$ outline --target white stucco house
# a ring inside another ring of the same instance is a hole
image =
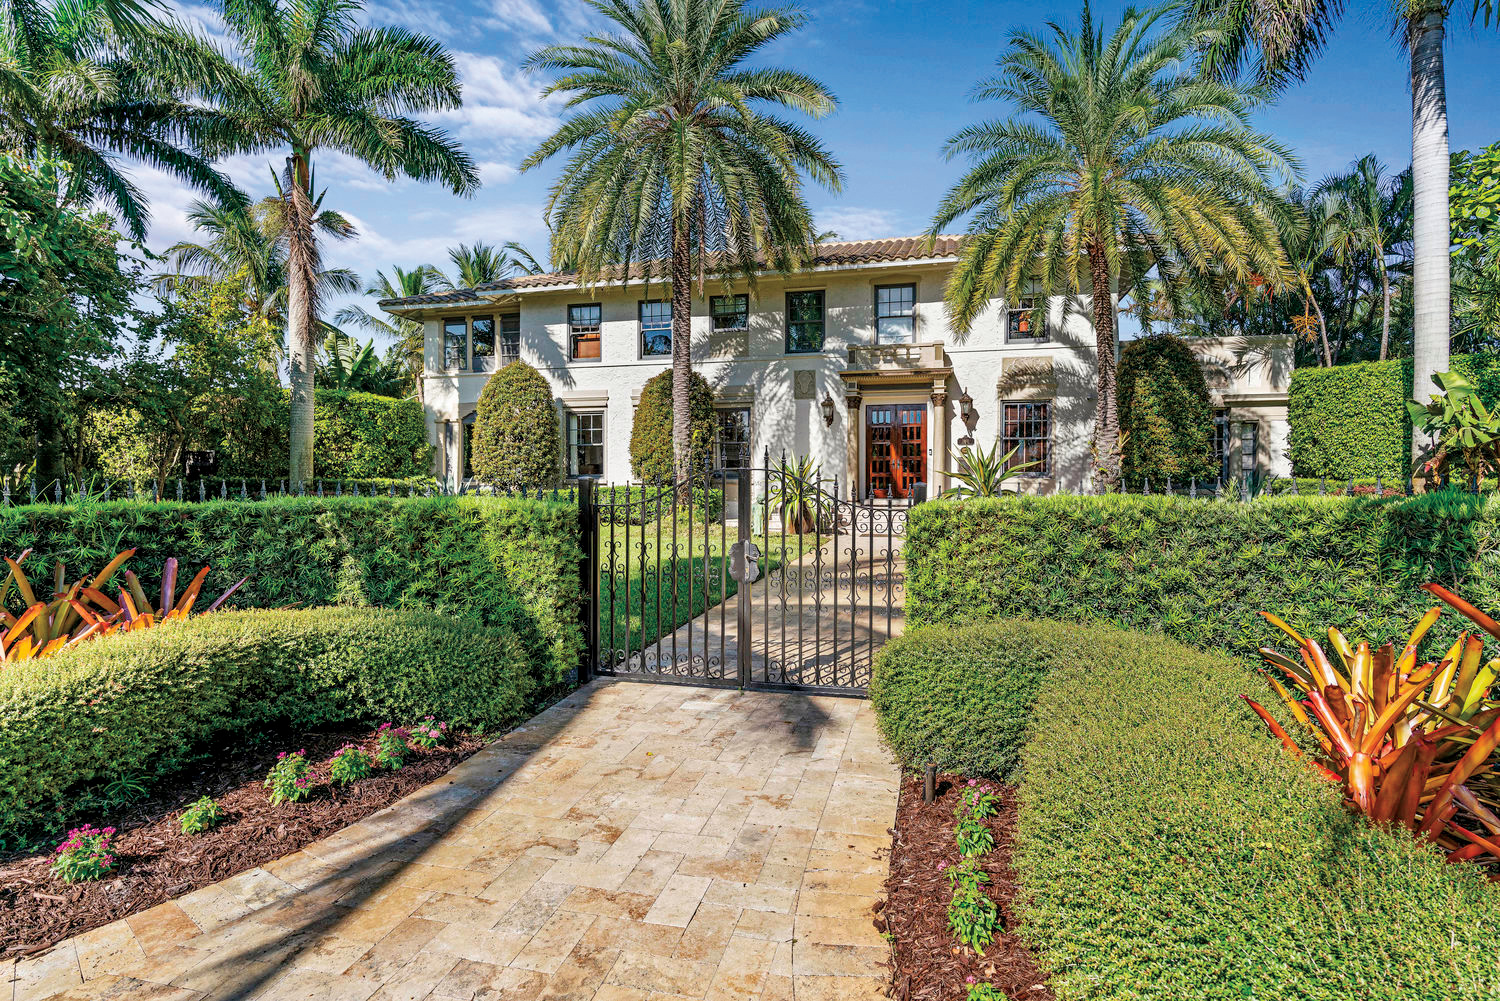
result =
[[[959,443],[1021,447],[1017,458],[1035,462],[1019,486],[1038,493],[1086,488],[1095,400],[1094,339],[1087,298],[993,302],[964,337],[949,329],[942,303],[943,284],[957,259],[958,237],[915,237],[820,244],[809,267],[789,276],[766,273],[755,284],[711,280],[693,297],[693,364],[715,389],[720,418],[714,461],[724,467],[758,464],[763,453],[813,456],[827,476],[859,496],[911,498],[943,489]],[[564,436],[566,474],[622,482],[631,479],[628,449],[634,410],[645,381],[670,366],[672,337],[667,289],[658,281],[584,286],[570,273],[515,277],[471,289],[381,302],[388,313],[422,320],[427,331],[422,395],[436,453],[435,473],[451,482],[465,473],[464,426],[472,421],[483,384],[501,366],[519,357],[542,371],[554,389]],[[1292,365],[1291,344],[1271,339],[1197,341],[1217,408],[1220,452],[1225,473],[1251,470],[1288,475],[1286,393]]]

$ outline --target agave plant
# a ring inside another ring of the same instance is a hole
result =
[[[953,454],[958,467],[949,474],[957,484],[944,493],[951,498],[960,499],[1001,496],[1006,482],[1019,473],[1039,465],[1036,461],[1012,464],[1012,460],[1021,446],[1016,446],[1002,456],[998,454],[998,443],[986,452],[982,445],[966,446]]]
[[[0,663],[40,658],[84,640],[111,633],[150,628],[162,622],[187,619],[191,614],[210,568],[200,570],[179,597],[176,592],[178,560],[169,557],[164,566],[158,604],[154,608],[133,571],[124,571],[126,585],[117,589],[117,599],[111,599],[104,588],[136,550],[132,549],[118,553],[98,575],[66,585],[66,566],[59,560],[54,567],[50,601],[41,600],[21,566],[30,554],[28,549],[15,558],[5,558],[10,571],[0,588],[0,621],[5,628],[0,634]],[[248,578],[243,578],[214,600],[206,612],[217,611]],[[13,614],[7,607],[13,587],[24,608]]]
[[[1463,633],[1440,661],[1417,664],[1417,647],[1441,614],[1436,606],[1425,613],[1398,653],[1390,642],[1374,650],[1368,643],[1351,644],[1336,628],[1328,632],[1338,662],[1331,661],[1318,643],[1304,637],[1277,616],[1260,613],[1299,645],[1300,662],[1269,648],[1261,648],[1262,659],[1289,678],[1299,697],[1273,675],[1266,675],[1298,721],[1309,729],[1329,764],[1314,763],[1321,773],[1342,786],[1350,806],[1373,821],[1400,825],[1443,846],[1453,860],[1487,857],[1500,862],[1500,819],[1486,802],[1488,791],[1471,789],[1470,782],[1489,773],[1492,755],[1500,741],[1500,711],[1489,691],[1500,671],[1500,659],[1482,663],[1484,640],[1478,633]],[[1499,639],[1500,624],[1437,584],[1423,587]],[[1246,701],[1293,753],[1301,756],[1301,747],[1262,706],[1245,696]],[[1481,834],[1457,822],[1460,807],[1467,810]]]
[[[769,487],[770,499],[779,509],[783,524],[793,531],[802,534],[814,533],[829,513],[830,503],[822,486],[823,478],[819,464],[807,455],[788,461],[784,456],[771,472]]]

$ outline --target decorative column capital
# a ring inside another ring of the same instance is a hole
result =
[[[933,391],[930,398],[932,403],[935,408],[942,408],[946,406],[948,399],[948,393],[944,390]]]
[[[862,394],[856,390],[846,390],[845,397],[846,408],[851,414],[859,411],[862,401]]]

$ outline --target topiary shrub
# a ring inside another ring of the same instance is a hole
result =
[[[1128,433],[1124,451],[1124,473],[1131,482],[1149,478],[1159,483],[1166,480],[1211,479],[1215,476],[1212,403],[1199,362],[1185,341],[1170,334],[1137,339],[1123,347],[1118,379],[1121,428]]]
[[[902,766],[915,770],[934,759],[941,769],[976,776],[1011,777],[1017,764],[1040,680],[1052,662],[1077,649],[1078,627],[1057,623],[1008,621],[958,627],[930,626],[911,631],[887,644],[876,657],[869,693],[883,737]]]
[[[471,468],[479,480],[507,489],[555,486],[561,478],[561,438],[557,409],[550,385],[537,369],[521,361],[515,361],[504,367],[487,381],[478,402],[472,437]]]
[[[669,369],[650,379],[643,388],[634,418],[629,448],[632,471],[635,478],[644,482],[673,479],[674,461],[672,434],[673,402],[673,374]],[[689,395],[691,462],[694,469],[703,469],[714,442],[716,427],[713,389],[702,376],[695,372],[691,376]]]

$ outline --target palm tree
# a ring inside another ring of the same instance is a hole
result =
[[[967,237],[945,290],[946,307],[954,329],[964,333],[996,297],[1017,301],[1034,280],[1044,298],[1076,291],[1090,295],[1096,341],[1098,393],[1093,443],[1100,490],[1112,488],[1120,473],[1119,421],[1115,374],[1117,342],[1114,295],[1130,293],[1138,303],[1152,299],[1152,277],[1170,306],[1191,286],[1244,287],[1290,279],[1290,268],[1277,229],[1295,226],[1291,211],[1272,183],[1273,174],[1289,177],[1296,170],[1292,152],[1247,125],[1256,96],[1244,86],[1184,72],[1199,41],[1187,25],[1158,30],[1164,12],[1127,10],[1112,36],[1096,29],[1087,3],[1077,32],[1052,23],[1047,36],[1014,30],[995,76],[977,86],[976,97],[1009,100],[1017,114],[967,127],[948,140],[946,155],[968,157],[973,165],[938,206],[930,231],[935,235],[960,217],[970,217]]]
[[[406,395],[409,382],[405,361],[398,346],[393,346],[383,360],[378,356],[373,339],[362,346],[342,331],[335,328],[330,330],[322,350],[323,359],[318,371],[319,378],[331,389],[397,397]]]
[[[1443,45],[1452,0],[1390,0],[1395,30],[1410,54],[1412,104],[1414,363],[1414,398],[1423,401],[1440,390],[1432,376],[1449,368],[1451,292],[1450,231],[1448,200],[1450,166]],[[1208,20],[1216,30],[1208,60],[1225,73],[1233,73],[1257,54],[1259,74],[1265,80],[1278,83],[1300,78],[1333,30],[1344,5],[1338,0],[1265,0],[1252,4],[1234,0],[1183,0],[1182,9],[1192,17]],[[1496,0],[1473,0],[1470,19],[1488,24],[1497,10]],[[1423,447],[1413,436],[1413,456]]]
[[[333,149],[360,160],[390,179],[402,174],[421,180],[439,180],[457,193],[469,194],[480,184],[473,159],[441,131],[406,115],[459,107],[462,93],[452,57],[434,39],[396,27],[362,28],[355,23],[361,0],[221,0],[224,21],[246,67],[242,82],[215,95],[227,121],[212,132],[210,147],[217,154],[254,152],[274,148],[286,149],[286,234],[288,281],[288,331],[291,393],[290,476],[301,481],[312,476],[314,366],[318,325],[320,256],[313,191],[313,159],[319,149]]]
[[[796,8],[751,8],[739,0],[589,0],[619,30],[578,45],[553,45],[533,53],[526,65],[562,74],[542,95],[565,94],[574,113],[523,162],[522,170],[533,169],[566,150],[572,153],[548,200],[553,263],[571,262],[585,282],[628,277],[634,265],[647,279],[666,278],[671,291],[674,455],[679,470],[687,467],[690,455],[691,283],[695,261],[701,284],[707,271],[742,275],[751,281],[767,265],[785,273],[810,252],[812,221],[802,192],[803,174],[833,191],[841,185],[840,167],[811,133],[760,108],[783,108],[821,118],[835,109],[835,98],[820,82],[794,70],[745,65],[759,50],[803,25],[806,17]]]
[[[200,200],[192,204],[187,217],[194,227],[208,237],[204,242],[181,241],[166,250],[176,270],[157,277],[157,288],[169,294],[184,286],[197,285],[242,272],[246,275],[247,309],[268,319],[284,342],[288,292],[288,197],[281,178],[272,172],[277,193],[262,199],[247,210]],[[354,225],[339,212],[321,208],[326,192],[320,192],[312,207],[315,230],[331,239],[350,240],[358,236]],[[314,277],[319,294],[353,294],[359,290],[358,276],[347,268],[320,269]]]
[[[341,327],[355,326],[393,341],[392,351],[401,359],[407,381],[414,386],[417,399],[423,400],[422,376],[424,367],[425,330],[422,320],[382,313],[374,314],[357,304],[348,304],[335,313],[334,323]],[[433,265],[422,264],[408,271],[394,266],[389,276],[382,270],[364,287],[363,294],[380,300],[411,297],[429,294],[437,289],[439,272]]]
[[[482,284],[491,283],[526,273],[527,263],[511,255],[511,248],[518,246],[511,241],[500,248],[477,240],[474,244],[461,244],[448,250],[448,256],[455,270],[452,277],[435,268],[436,288],[445,291],[475,288]]]
[[[146,163],[227,204],[244,205],[244,196],[199,148],[201,140],[219,117],[201,104],[207,94],[233,85],[235,69],[208,43],[162,13],[154,0],[8,0],[0,6],[0,147],[59,160],[71,169],[70,198],[84,202],[97,200],[115,211],[134,240],[144,239],[150,213],[145,198],[118,161],[121,156]]]
[[[1379,360],[1386,360],[1389,348],[1391,286],[1388,259],[1395,235],[1386,228],[1393,222],[1390,210],[1393,181],[1386,176],[1384,165],[1371,153],[1354,162],[1347,173],[1327,177],[1314,189],[1312,197],[1324,214],[1322,231],[1323,245],[1341,266],[1347,266],[1356,255],[1368,255],[1379,277],[1381,305],[1381,332]]]

